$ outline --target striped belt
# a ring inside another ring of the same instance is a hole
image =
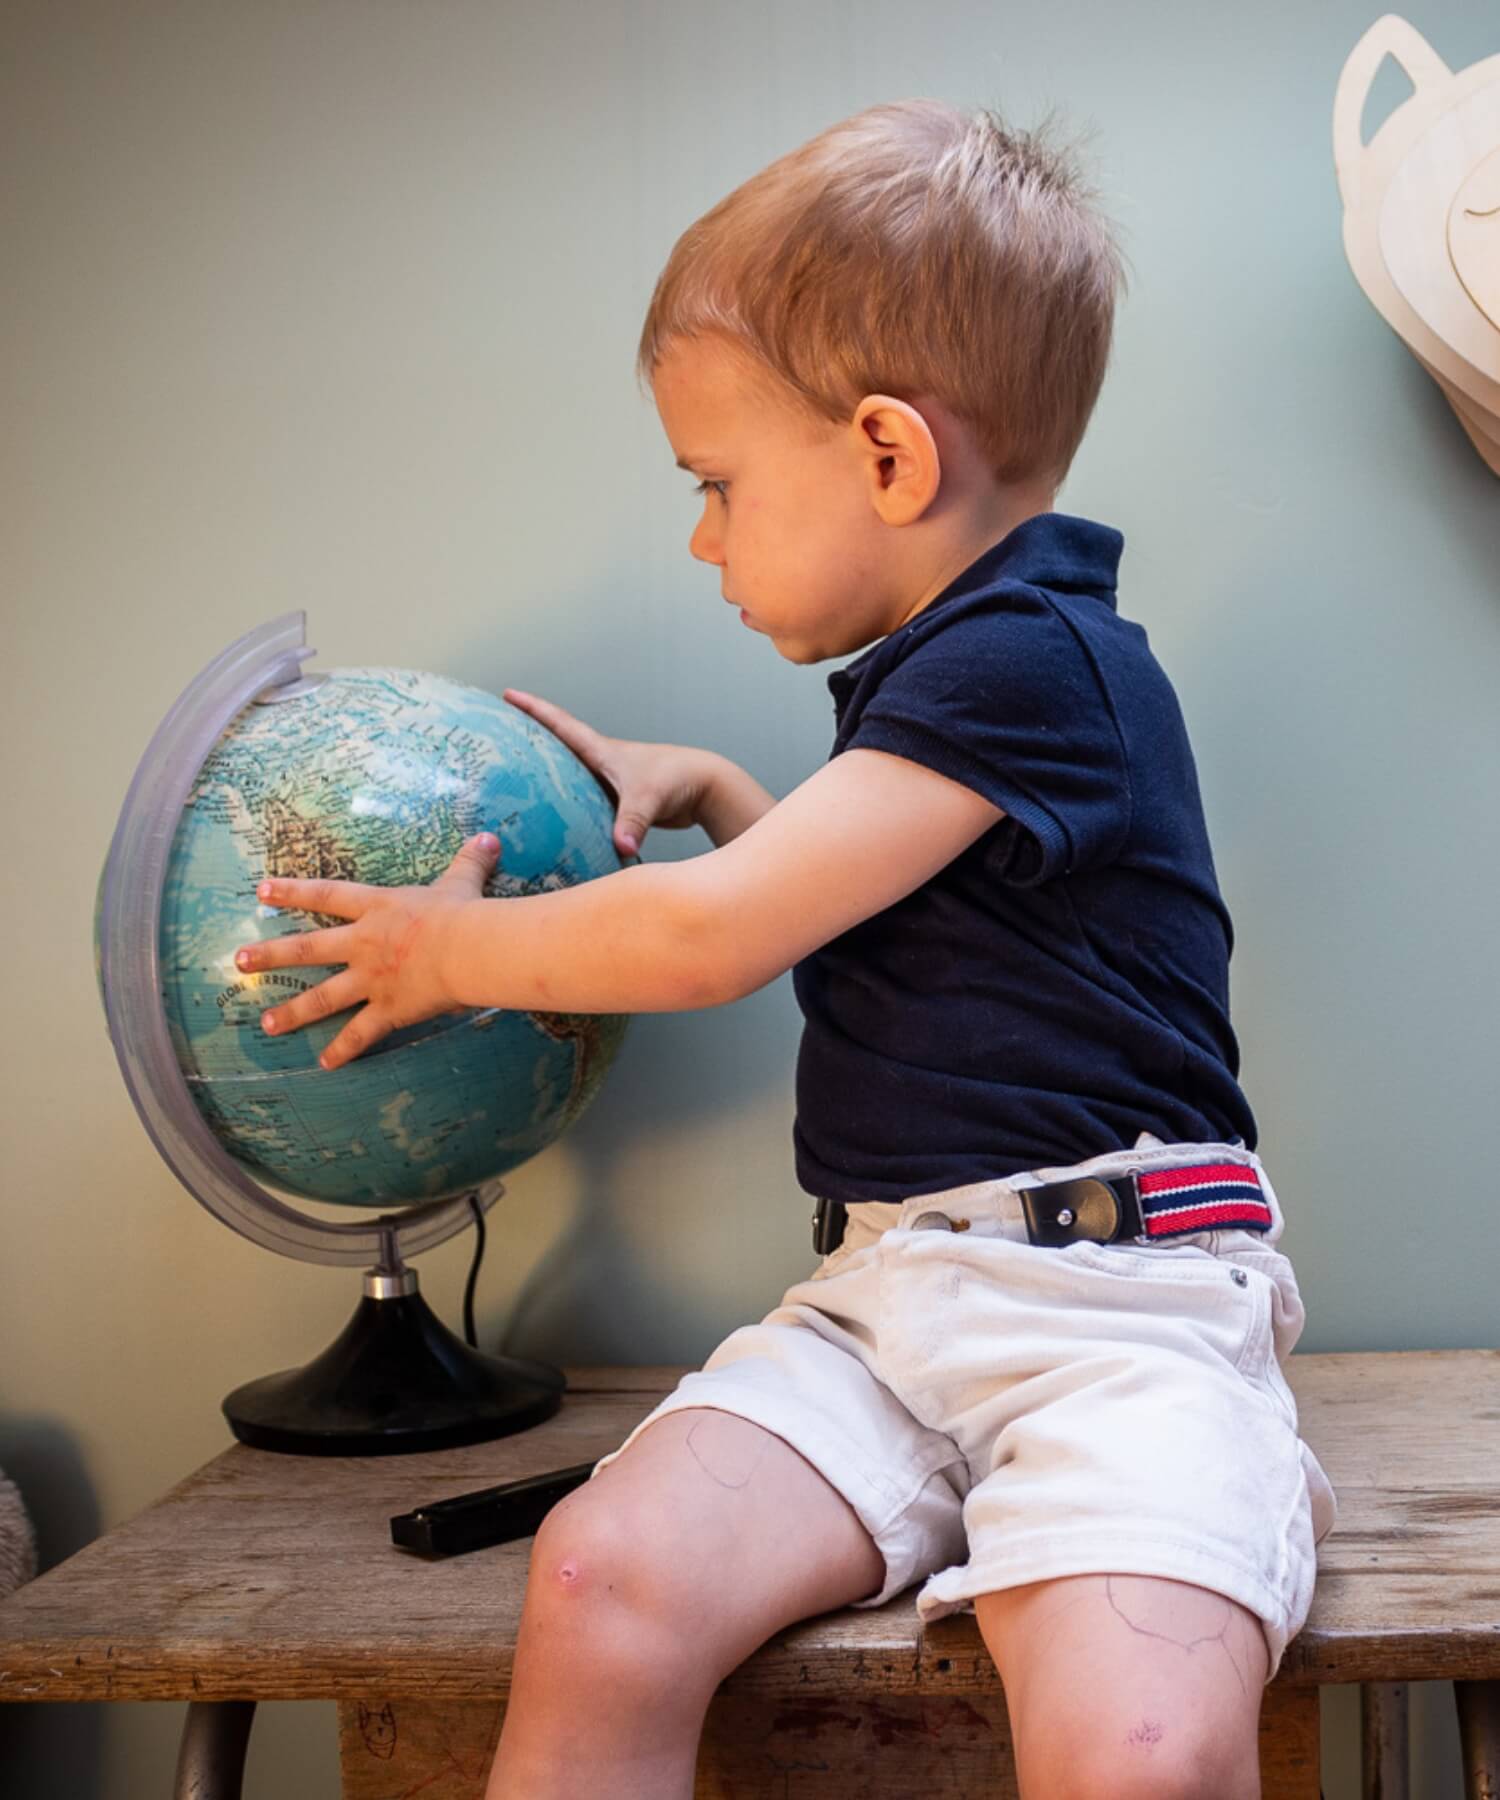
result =
[[[1059,1248],[1075,1242],[1156,1242],[1223,1228],[1267,1232],[1275,1222],[1256,1169],[1247,1163],[1195,1162],[1108,1177],[1083,1177],[1011,1190],[1031,1244]],[[821,1198],[813,1217],[815,1250],[826,1256],[842,1242],[847,1214],[842,1202]]]
[[[1031,1243],[1052,1247],[1080,1241],[1107,1243],[1131,1239],[1151,1242],[1218,1229],[1269,1230],[1274,1220],[1255,1167],[1240,1163],[1200,1162],[1106,1178],[1078,1178],[1020,1190],[1017,1195]]]

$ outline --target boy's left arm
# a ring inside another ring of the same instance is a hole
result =
[[[837,756],[733,841],[694,860],[634,867],[552,894],[486,900],[480,890],[496,855],[472,839],[444,877],[429,887],[386,889],[336,882],[272,880],[257,890],[265,902],[348,919],[350,924],[262,941],[236,957],[242,970],[344,964],[344,968],[262,1018],[278,1034],[357,1005],[361,1007],[320,1059],[330,1069],[348,1061],[400,1026],[468,1006],[563,1012],[673,1011],[727,1003],[759,988],[828,940],[911,893],[1004,816],[973,791],[914,762],[876,750],[854,749]]]

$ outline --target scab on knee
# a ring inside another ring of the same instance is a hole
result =
[[[574,1555],[568,1555],[558,1561],[553,1570],[555,1585],[565,1592],[579,1592],[584,1584],[585,1573],[583,1564],[580,1558]]]

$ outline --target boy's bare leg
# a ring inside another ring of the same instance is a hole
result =
[[[666,1415],[644,1432],[620,1459],[556,1507],[539,1530],[531,1563],[510,1697],[486,1800],[691,1800],[697,1746],[706,1707],[720,1681],[766,1639],[791,1622],[869,1596],[884,1581],[884,1560],[848,1503],[789,1444],[753,1424],[717,1410],[693,1409]]]
[[[1259,1620],[1234,1602],[1196,1586],[1150,1577],[1089,1575],[1043,1582],[983,1596],[975,1602],[979,1625],[1004,1682],[1023,1800],[1255,1800],[1259,1793],[1258,1718],[1269,1655]]]

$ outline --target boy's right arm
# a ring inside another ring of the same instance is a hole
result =
[[[623,855],[637,855],[651,826],[672,830],[701,826],[717,848],[726,845],[754,824],[775,804],[774,798],[745,771],[718,753],[684,746],[646,743],[607,737],[552,703],[520,690],[506,689],[503,698],[543,726],[573,751],[616,798],[614,843]]]

